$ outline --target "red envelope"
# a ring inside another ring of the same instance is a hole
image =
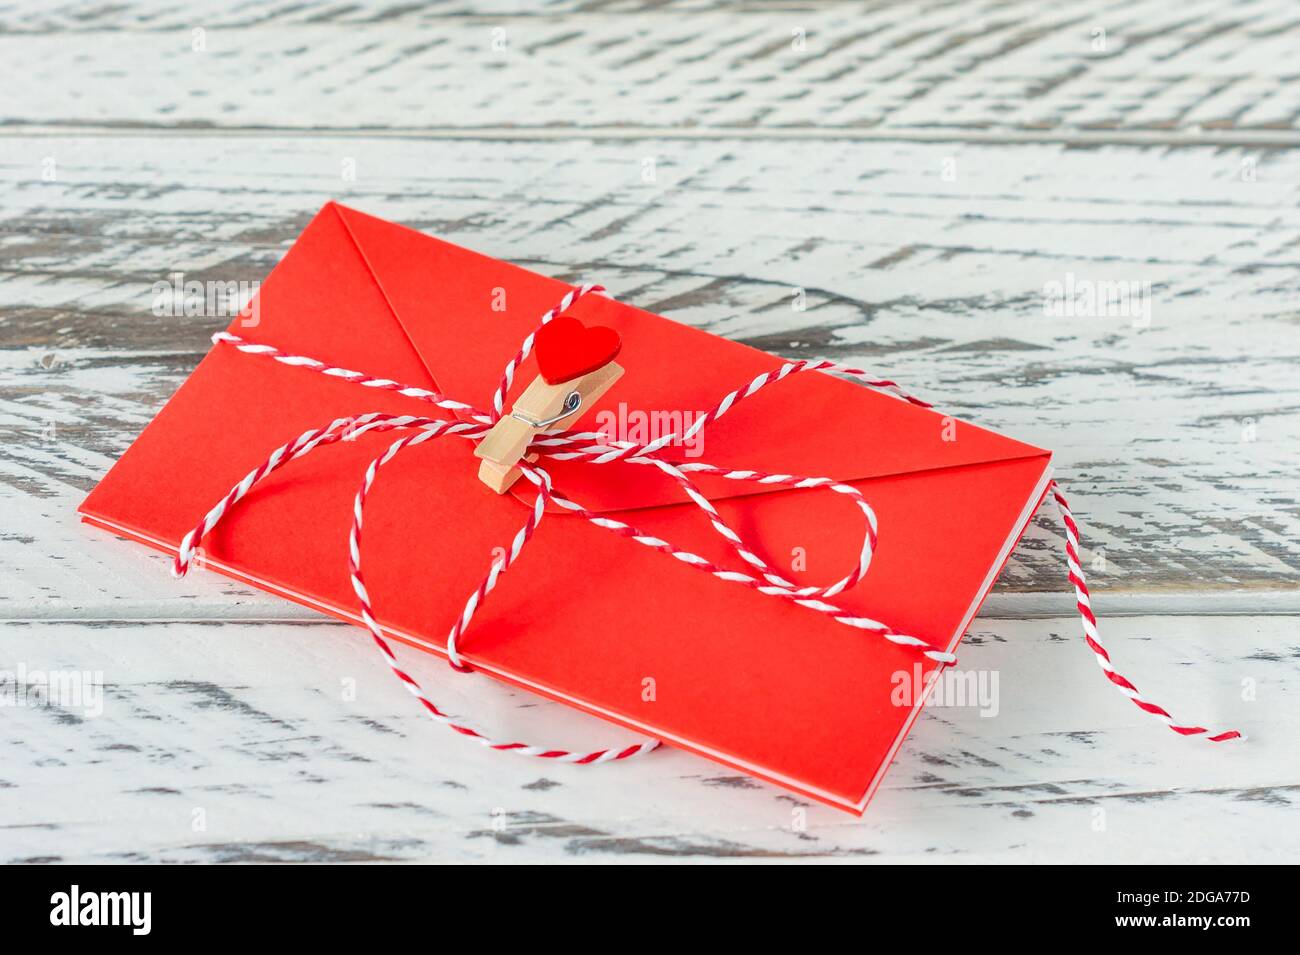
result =
[[[799,607],[710,576],[555,509],[478,613],[458,646],[474,668],[843,809],[861,813],[923,703],[892,692],[919,662],[927,680],[939,671],[916,652]],[[865,579],[834,602],[951,650],[963,635],[1047,488],[1051,453],[843,380],[809,372],[787,378],[742,403],[705,430],[700,459],[714,465],[837,478],[860,488],[879,517],[879,546]],[[255,328],[236,318],[229,330],[249,340],[488,406],[504,364],[568,285],[332,203],[323,208],[260,289]],[[427,404],[222,347],[215,347],[84,502],[83,519],[174,554],[181,538],[228,489],[283,442],[337,418],[371,411],[443,416]],[[384,469],[368,501],[364,544],[367,586],[385,632],[415,647],[443,654],[448,630],[501,547],[507,547],[532,506],[531,484],[498,497],[479,482],[471,442],[449,437],[407,450]],[[394,436],[374,434],[322,449],[287,465],[255,488],[203,542],[205,566],[349,621],[358,619],[346,565],[351,504],[366,465]],[[608,299],[587,295],[569,313],[620,332],[625,377],[571,428],[592,428],[600,410],[701,412],[782,359]],[[861,514],[840,495],[711,479],[700,483],[723,517],[783,573],[800,583],[829,584],[854,565],[862,536]],[[725,566],[746,569],[672,481],[648,466],[547,462],[557,490],[592,510],[605,511]],[[537,374],[531,358],[518,373],[512,398]]]

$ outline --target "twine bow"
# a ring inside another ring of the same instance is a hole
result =
[[[546,469],[522,459],[517,466],[537,492],[527,519],[467,601],[447,636],[446,651],[451,667],[464,673],[471,670],[459,653],[459,642],[475,613],[528,543],[552,503],[603,528],[721,579],[830,617],[835,622],[914,650],[941,666],[955,663],[955,655],[921,639],[835,605],[830,599],[857,584],[868,570],[877,542],[877,518],[860,490],[830,478],[770,473],[668,459],[659,452],[677,442],[687,442],[746,398],[794,374],[814,371],[844,375],[922,407],[931,407],[891,381],[873,378],[865,371],[831,361],[789,361],[732,392],[685,429],[642,444],[615,440],[601,432],[558,430],[538,431],[527,451],[555,460],[578,460],[595,465],[619,461],[656,468],[676,483],[753,573],[727,569],[620,520],[589,510],[557,492]],[[172,572],[183,577],[194,559],[196,546],[258,482],[283,466],[319,448],[371,432],[408,431],[369,463],[354,502],[348,554],[349,575],[359,602],[361,620],[392,671],[435,720],[489,748],[563,762],[590,764],[630,758],[657,748],[661,742],[651,739],[630,746],[575,753],[564,749],[497,740],[437,708],[412,675],[402,669],[374,614],[362,571],[361,546],[364,506],[380,469],[403,450],[446,435],[479,441],[504,414],[504,401],[520,365],[532,351],[537,331],[586,295],[606,293],[600,285],[585,285],[569,291],[540,321],[505,367],[488,412],[433,391],[334,366],[310,357],[287,354],[269,345],[253,343],[225,331],[214,334],[213,343],[376,390],[394,392],[464,416],[448,419],[374,412],[335,420],[281,446],[236,484],[181,541]],[[800,586],[786,579],[725,521],[688,475],[702,475],[774,487],[826,489],[848,497],[863,515],[865,526],[857,564],[841,579],[827,586]],[[1067,562],[1086,641],[1110,683],[1139,707],[1182,735],[1203,735],[1216,742],[1242,737],[1236,730],[1211,734],[1204,727],[1180,724],[1161,707],[1145,699],[1131,682],[1115,671],[1100,638],[1080,560],[1078,528],[1055,480],[1048,485],[1061,511],[1065,527]]]

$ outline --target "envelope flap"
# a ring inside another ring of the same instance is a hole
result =
[[[333,204],[328,204],[310,222],[261,287],[251,317],[237,316],[226,330],[254,342],[272,345],[286,353],[310,356],[335,365],[423,387],[434,385],[428,367],[391,312],[391,308]],[[370,397],[362,393],[357,395],[358,410],[370,410]]]
[[[804,372],[763,390],[705,429],[697,444],[666,449],[667,457],[738,468],[850,480],[1046,455],[1047,451],[825,374]],[[571,286],[342,206],[335,207],[409,338],[441,392],[483,408],[488,407],[504,366],[543,313]],[[645,440],[682,428],[738,387],[783,364],[780,358],[609,299],[588,295],[570,311],[585,323],[613,326],[623,338],[620,362],[627,372],[614,389],[570,427],[600,430],[628,440]],[[547,462],[558,489],[596,511],[676,504],[685,499],[677,487],[652,468],[621,463],[598,466],[575,462]],[[699,482],[710,499],[771,490],[759,485],[708,478]],[[518,372],[511,399],[538,373],[531,358]]]

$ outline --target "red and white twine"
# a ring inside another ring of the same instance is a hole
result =
[[[1066,554],[1069,580],[1075,588],[1076,606],[1081,618],[1085,640],[1106,677],[1119,691],[1143,711],[1162,721],[1174,732],[1186,736],[1204,735],[1211,743],[1246,738],[1236,730],[1212,732],[1201,726],[1180,724],[1165,709],[1143,697],[1130,681],[1115,670],[1108,652],[1101,643],[1096,618],[1091,606],[1091,599],[1080,559],[1080,539],[1077,524],[1057,482],[1053,481],[1048,485],[1060,511],[1066,538]]]
[[[911,649],[942,666],[954,663],[956,657],[920,638],[899,632],[881,622],[846,611],[828,600],[856,585],[868,571],[877,542],[877,518],[859,489],[829,478],[770,473],[663,459],[657,453],[678,441],[688,441],[747,397],[794,374],[813,371],[845,375],[911,403],[931,407],[888,380],[872,378],[866,371],[828,361],[795,361],[763,374],[729,394],[680,433],[666,434],[646,444],[615,441],[604,433],[557,430],[539,432],[527,450],[555,460],[579,460],[596,465],[618,461],[654,467],[674,481],[743,562],[759,575],[727,569],[615,518],[588,510],[556,491],[546,469],[523,460],[518,468],[538,492],[525,522],[473,592],[447,634],[446,652],[453,669],[469,672],[458,645],[474,615],[533,536],[550,502],[604,529],[673,558],[697,570],[824,615],[841,624]],[[407,431],[369,464],[354,501],[347,565],[363,622],[389,667],[433,719],[489,748],[562,762],[592,764],[631,758],[659,747],[658,740],[576,754],[565,749],[496,740],[441,710],[401,666],[377,621],[363,575],[361,541],[365,503],[381,468],[403,450],[446,435],[479,441],[504,413],[504,402],[519,367],[532,351],[537,331],[586,295],[606,293],[600,285],[585,285],[569,291],[540,321],[506,365],[488,413],[433,391],[341,368],[313,358],[294,355],[223,332],[213,335],[214,343],[380,391],[390,391],[463,415],[467,420],[373,413],[338,419],[282,445],[237,483],[180,542],[172,572],[183,577],[194,559],[196,546],[256,484],[284,465],[319,448],[371,432]],[[857,564],[843,578],[827,586],[799,586],[783,577],[731,528],[688,475],[703,475],[776,487],[825,489],[848,497],[863,515],[865,527]],[[1056,481],[1048,486],[1059,508],[1065,529],[1067,563],[1086,642],[1109,681],[1137,706],[1183,736],[1203,735],[1214,743],[1243,737],[1236,731],[1210,732],[1207,728],[1178,723],[1165,709],[1143,697],[1134,685],[1115,670],[1100,637],[1081,563],[1078,528]]]

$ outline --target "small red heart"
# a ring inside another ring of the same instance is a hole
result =
[[[617,332],[611,328],[603,326],[587,327],[571,316],[560,316],[543,326],[536,334],[535,351],[540,373],[546,382],[553,385],[571,380],[596,370],[614,359],[620,351],[621,340]]]

